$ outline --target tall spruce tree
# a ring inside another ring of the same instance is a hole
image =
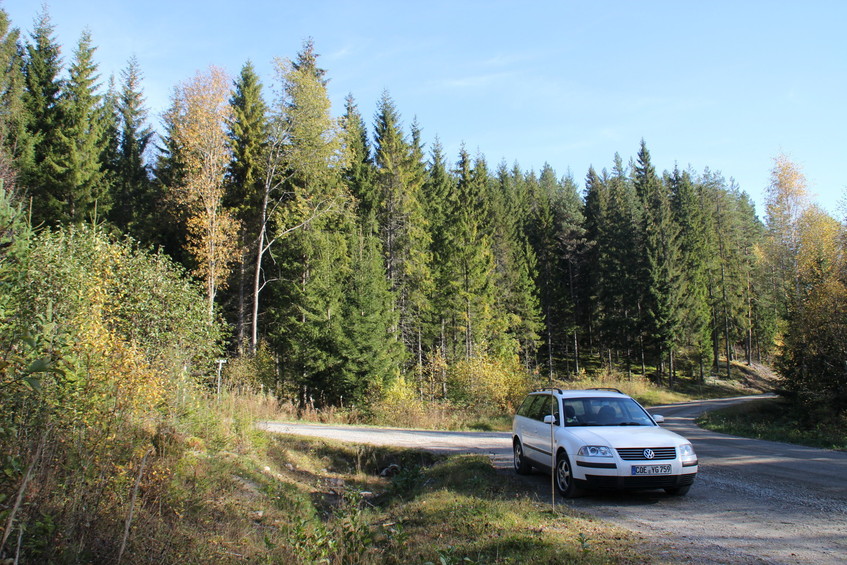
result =
[[[379,202],[375,178],[376,174],[370,147],[367,130],[353,97],[349,94],[345,101],[345,114],[342,122],[345,134],[346,144],[349,150],[350,156],[349,164],[344,172],[344,180],[357,202],[359,218],[364,230],[371,233],[378,233],[379,229],[376,220],[376,213]]]
[[[288,195],[273,217],[275,234],[281,236],[278,257],[281,273],[275,291],[274,328],[271,333],[281,362],[282,374],[288,385],[296,385],[304,401],[310,397],[319,402],[336,403],[349,394],[340,373],[345,361],[344,350],[350,350],[344,335],[345,285],[351,275],[351,255],[348,248],[355,225],[350,194],[341,179],[349,160],[340,124],[331,117],[323,70],[317,67],[317,55],[311,42],[307,42],[295,61],[279,61],[284,94],[278,114],[285,122],[285,136],[280,155],[285,173],[285,191]]]
[[[517,166],[511,171],[502,162],[497,171],[496,189],[491,192],[491,223],[493,227],[492,244],[496,269],[494,282],[498,289],[496,310],[500,325],[493,345],[494,353],[504,356],[519,355],[525,368],[533,368],[542,326],[541,311],[536,284],[537,258],[529,242],[526,230],[529,213],[529,203],[523,176]]]
[[[452,354],[451,331],[453,319],[451,313],[450,306],[452,299],[451,283],[455,271],[451,261],[453,256],[450,241],[450,220],[456,196],[456,180],[450,173],[440,140],[436,139],[431,148],[426,182],[423,187],[423,201],[426,207],[426,215],[430,221],[432,269],[434,284],[432,303],[433,318],[430,354],[431,358],[449,359]],[[431,393],[439,391],[442,396],[447,395],[447,375],[446,366],[442,363],[433,379]]]
[[[680,230],[679,238],[684,292],[680,306],[681,316],[680,336],[683,342],[691,346],[695,353],[700,381],[705,377],[705,361],[711,349],[711,334],[709,330],[708,273],[714,255],[710,238],[710,226],[711,216],[707,215],[699,189],[695,185],[688,171],[680,171],[676,166],[667,181],[671,190],[673,211]]]
[[[186,182],[186,166],[181,145],[174,134],[174,124],[171,116],[166,113],[162,118],[163,126],[163,131],[159,139],[160,143],[156,145],[156,154],[153,175],[154,192],[160,197],[158,202],[165,203],[169,191],[169,187],[180,186]],[[159,208],[156,237],[156,241],[168,255],[181,264],[190,265],[190,258],[183,244],[187,237],[185,228],[186,222],[184,210],[179,207],[166,205]]]
[[[635,188],[641,199],[644,211],[643,220],[645,238],[646,274],[645,312],[644,319],[647,337],[656,351],[660,378],[664,373],[665,361],[667,360],[669,383],[673,386],[674,370],[674,357],[678,344],[681,322],[681,306],[686,289],[683,283],[679,239],[679,227],[673,214],[669,190],[655,172],[646,143],[642,140],[633,174]]]
[[[621,160],[620,156],[616,154],[612,174],[608,182],[609,196],[603,237],[598,241],[599,262],[603,275],[599,291],[599,296],[603,311],[602,328],[605,344],[611,357],[612,351],[623,354],[627,372],[632,372],[632,363],[643,350],[641,338],[641,312],[644,290],[644,255],[643,210],[641,202]]]
[[[406,139],[402,131],[399,115],[389,95],[385,91],[378,105],[375,128],[375,150],[376,178],[379,194],[377,217],[386,257],[387,275],[396,298],[396,305],[399,315],[400,333],[408,351],[413,352],[418,368],[419,376],[422,370],[424,325],[429,315],[433,285],[430,251],[431,237],[422,199],[425,171],[419,131],[414,128],[411,142]]]
[[[584,205],[572,176],[567,175],[560,182],[554,204],[554,215],[557,232],[556,236],[561,264],[562,278],[558,311],[562,321],[562,332],[567,335],[567,344],[565,350],[571,352],[569,357],[573,362],[566,367],[567,372],[580,373],[580,321],[584,305],[581,301],[580,289],[584,275],[582,266],[584,257],[588,248],[585,226]]]
[[[60,189],[53,195],[62,201],[60,219],[67,222],[77,223],[107,216],[112,204],[112,199],[104,160],[108,153],[109,137],[108,127],[111,117],[103,103],[103,98],[97,91],[97,66],[92,59],[96,48],[92,45],[90,33],[86,32],[82,34],[69,69],[69,76],[60,99],[62,118],[61,127],[52,134],[56,136],[59,159],[49,161]]]
[[[232,109],[232,117],[228,125],[228,133],[232,155],[228,170],[224,205],[233,211],[242,224],[239,233],[239,261],[233,274],[234,280],[228,302],[235,321],[236,350],[245,352],[248,339],[248,330],[251,326],[253,286],[257,264],[256,259],[263,223],[261,217],[268,138],[267,108],[262,95],[262,84],[251,62],[247,60],[234,84],[234,91],[229,103]]]
[[[26,136],[30,149],[20,162],[23,183],[32,199],[32,220],[34,225],[46,223],[52,224],[63,219],[62,212],[63,205],[53,165],[61,160],[58,147],[58,137],[53,134],[63,123],[60,101],[62,82],[59,76],[62,69],[60,47],[55,38],[54,27],[45,7],[39,15],[26,46],[24,70],[25,87],[24,106],[27,119]]]
[[[149,149],[153,141],[154,132],[148,121],[148,113],[141,85],[142,75],[137,58],[133,56],[121,74],[121,83],[116,105],[117,121],[117,151],[113,174],[113,192],[115,196],[111,216],[112,220],[118,227],[144,243],[151,244],[162,243],[159,236],[160,224],[158,211],[161,203],[161,195],[156,189],[147,160]]]
[[[493,284],[493,275],[496,267],[490,238],[486,226],[491,217],[483,215],[480,198],[489,189],[480,183],[488,178],[474,171],[475,166],[466,150],[462,147],[456,169],[457,183],[454,195],[449,201],[447,228],[445,235],[445,252],[442,262],[450,269],[445,278],[447,298],[445,308],[447,344],[451,351],[446,352],[449,360],[465,359],[488,353],[491,342],[495,299],[495,288]],[[484,167],[484,162],[477,160],[476,168]]]
[[[538,273],[537,282],[544,319],[545,341],[544,345],[548,371],[551,377],[555,372],[565,347],[562,341],[562,331],[560,323],[565,320],[558,319],[560,284],[564,280],[557,241],[557,228],[554,208],[558,182],[554,170],[546,163],[538,178],[531,176],[528,182],[531,192],[532,226],[531,239],[535,254],[538,259]]]
[[[33,148],[26,135],[26,115],[24,107],[24,88],[23,59],[19,43],[21,34],[17,28],[12,28],[7,13],[0,7],[0,176],[7,191],[16,193],[18,172],[27,159],[31,159]]]
[[[393,299],[385,273],[382,245],[377,235],[359,228],[353,235],[350,245],[351,259],[351,274],[345,290],[343,333],[340,348],[342,360],[339,371],[345,393],[351,401],[363,404],[378,397],[390,382],[400,374],[405,354],[405,350],[397,332],[397,313],[393,309]]]
[[[580,287],[581,302],[584,306],[584,323],[587,334],[589,347],[593,349],[596,344],[596,334],[601,313],[599,294],[598,290],[605,275],[600,268],[600,254],[598,242],[604,239],[604,232],[609,195],[606,181],[598,175],[592,165],[588,171],[585,182],[586,188],[584,213],[585,217],[585,224],[586,250],[584,257],[584,264],[583,283]]]
[[[746,197],[733,185],[728,185],[722,174],[706,170],[701,176],[699,183],[704,194],[708,212],[711,217],[710,226],[712,230],[710,236],[714,242],[715,258],[708,273],[712,326],[713,366],[718,372],[721,353],[726,361],[724,369],[727,377],[731,377],[731,363],[734,359],[735,344],[743,341],[747,315],[745,293],[749,260],[752,255],[745,246],[744,223],[757,221],[749,216],[742,203]]]

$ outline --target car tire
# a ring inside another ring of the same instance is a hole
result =
[[[573,498],[581,494],[580,489],[577,488],[572,469],[571,464],[567,455],[564,450],[560,450],[557,455],[556,460],[556,465],[554,470],[556,487],[560,494],[566,498]]]
[[[531,471],[531,465],[526,460],[523,453],[522,445],[519,439],[515,438],[513,445],[513,461],[515,472],[522,475],[529,474]]]
[[[675,496],[683,496],[688,493],[690,489],[690,485],[686,485],[688,486],[665,488],[665,492],[670,495]]]

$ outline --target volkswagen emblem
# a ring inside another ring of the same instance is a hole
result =
[[[655,452],[651,449],[644,449],[643,454],[644,458],[650,460],[652,460],[655,456]]]

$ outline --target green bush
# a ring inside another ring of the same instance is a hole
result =
[[[130,241],[114,241],[97,227],[72,227],[32,234],[20,210],[13,207],[4,194],[0,202],[0,361],[0,516],[4,529],[0,557],[19,554],[28,561],[103,561],[117,559],[130,531],[125,529],[137,507],[139,494],[158,492],[151,485],[167,480],[167,458],[185,448],[185,415],[192,412],[204,375],[213,372],[212,360],[219,355],[220,325],[208,323],[201,289],[166,257],[140,250]]]

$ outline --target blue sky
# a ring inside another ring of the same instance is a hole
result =
[[[264,80],[267,97],[273,84],[272,59],[295,56],[306,37],[312,37],[330,80],[328,87],[336,115],[342,113],[345,96],[352,93],[365,120],[372,125],[378,99],[387,89],[407,125],[416,117],[428,145],[438,136],[451,162],[456,160],[462,142],[472,154],[483,153],[492,169],[502,161],[536,171],[548,162],[560,176],[569,171],[581,185],[589,166],[610,168],[616,151],[628,162],[644,137],[658,171],[680,166],[720,171],[752,196],[762,217],[764,192],[775,156],[782,151],[802,167],[814,200],[839,218],[847,182],[844,161],[847,156],[847,33],[847,2],[841,1],[545,1],[321,1],[190,1],[55,0],[47,5],[67,63],[83,29],[91,30],[103,81],[119,73],[134,54],[140,62],[151,120],[157,125],[174,86],[214,63],[235,76],[247,59],[252,60]],[[0,3],[27,38],[40,7],[31,0],[4,0]]]

